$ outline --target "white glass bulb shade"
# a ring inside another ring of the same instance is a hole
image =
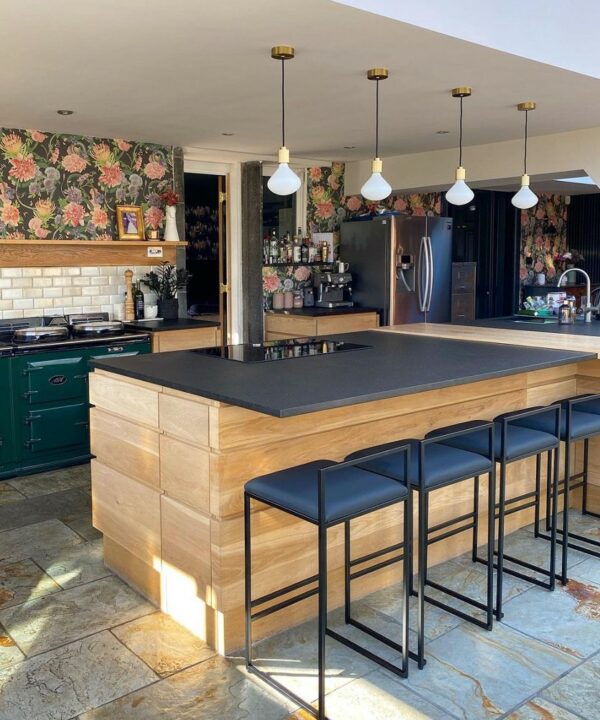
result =
[[[372,174],[369,179],[365,182],[361,189],[361,194],[366,200],[379,201],[388,197],[392,191],[390,184],[382,177],[382,161],[377,157],[372,164]]]
[[[301,180],[298,176],[289,166],[289,152],[287,148],[283,147],[279,149],[279,158],[278,156],[279,166],[275,172],[269,179],[267,185],[270,191],[278,195],[284,196],[292,194],[300,188],[301,184]]]
[[[468,204],[474,197],[474,193],[468,186],[465,181],[465,169],[462,167],[458,167],[456,173],[456,181],[452,187],[446,192],[445,197],[447,202],[458,206]]]
[[[529,175],[523,175],[521,179],[521,189],[512,197],[511,201],[514,206],[520,209],[528,209],[534,206],[538,203],[538,198],[531,190],[529,186]]]

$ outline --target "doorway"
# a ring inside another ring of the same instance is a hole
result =
[[[185,236],[188,243],[186,250],[186,265],[191,277],[188,284],[187,292],[188,314],[206,320],[220,321],[222,343],[227,343],[227,244],[226,240],[227,234],[226,218],[227,212],[227,176],[185,172],[184,177],[185,207]]]

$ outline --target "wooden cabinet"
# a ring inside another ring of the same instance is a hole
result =
[[[272,340],[287,339],[297,337],[309,337],[361,331],[379,327],[379,316],[376,311],[361,313],[319,315],[314,317],[300,314],[269,313],[265,314],[265,340]]]
[[[476,304],[476,263],[470,262],[452,263],[452,284],[451,307],[451,322],[461,323],[475,320]]]
[[[152,345],[152,352],[164,352],[197,348],[208,347],[213,347],[220,344],[220,327],[203,327],[201,328],[190,328],[179,330],[174,330],[156,331],[151,333]]]

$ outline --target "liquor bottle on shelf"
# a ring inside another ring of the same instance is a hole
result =
[[[270,244],[270,264],[275,264],[278,260],[278,247],[277,234],[275,230],[273,230],[271,235]]]
[[[265,234],[263,241],[263,264],[268,265],[270,264],[270,243],[268,234]]]
[[[311,243],[309,247],[309,263],[313,264],[317,262],[318,256],[318,249],[315,245]]]
[[[327,263],[329,258],[329,247],[327,241],[323,241],[321,248],[321,260],[323,263]]]
[[[293,263],[297,264],[302,261],[301,252],[300,236],[296,235],[295,234],[293,242]]]
[[[302,242],[301,249],[301,259],[302,263],[308,263],[309,261],[309,249],[308,242],[306,238],[304,238]]]
[[[134,308],[135,320],[144,320],[144,295],[141,289],[141,281],[138,281],[135,287],[133,292],[134,298]]]

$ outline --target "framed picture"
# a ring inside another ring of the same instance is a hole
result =
[[[117,240],[145,240],[144,225],[144,220],[141,206],[131,206],[117,205],[116,210],[118,236]]]

